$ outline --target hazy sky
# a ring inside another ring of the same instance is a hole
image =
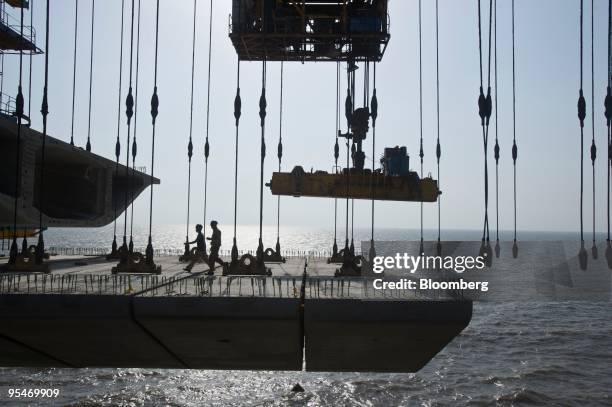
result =
[[[517,65],[518,227],[525,230],[578,230],[580,141],[576,107],[579,83],[579,0],[516,0]],[[483,212],[483,149],[476,104],[479,83],[477,13],[477,0],[440,0],[441,168],[442,228],[481,228]],[[155,173],[162,181],[156,191],[154,220],[160,223],[184,223],[186,211],[187,155],[193,1],[161,0],[159,88],[160,102]],[[418,37],[418,1],[392,0],[390,4],[391,40],[383,61],[378,67],[377,88],[380,108],[377,124],[377,157],[383,146],[407,145],[416,170],[419,140]],[[283,168],[290,170],[294,165],[327,170],[332,168],[335,119],[335,63],[289,63],[285,65],[284,121],[283,126],[284,154]],[[226,226],[233,221],[234,130],[233,106],[236,84],[236,55],[227,34],[231,1],[214,2],[208,215]],[[92,135],[93,152],[113,159],[117,121],[120,0],[96,1]],[[253,224],[258,222],[259,165],[260,135],[258,106],[261,84],[261,63],[242,63],[242,91],[243,115],[241,119],[238,223]],[[50,103],[49,134],[63,140],[70,140],[74,0],[51,1]],[[513,225],[511,140],[512,134],[510,0],[499,0],[499,133],[502,155],[500,166],[500,228],[509,230]],[[204,152],[209,1],[199,0],[198,5],[194,130],[195,155],[193,160],[192,221],[202,221]],[[596,179],[598,231],[606,228],[606,138],[603,105],[606,83],[607,1],[595,0],[595,84],[596,138],[599,149]],[[150,166],[151,127],[149,110],[153,78],[154,0],[143,0],[137,165]],[[435,50],[434,1],[423,1],[423,24],[425,173],[435,173]],[[76,143],[83,147],[86,141],[91,1],[80,1],[77,79]],[[282,198],[281,223],[333,228],[333,200],[306,198]],[[268,95],[266,181],[277,166],[279,63],[268,63]],[[585,138],[585,217],[590,231],[592,175],[588,150],[591,138],[590,43],[590,2],[586,0],[585,85],[588,107],[588,120]],[[376,204],[378,227],[419,227],[419,205],[414,203],[381,203]],[[44,56],[34,58],[33,85],[33,127],[41,128],[40,109]],[[16,94],[18,56],[7,56],[4,92]],[[33,0],[39,46],[44,44],[44,1]],[[358,201],[355,205],[355,225],[366,226],[370,221],[370,201]],[[264,224],[276,223],[276,199],[265,189]],[[490,131],[491,215],[495,209],[493,152],[494,133]],[[437,227],[437,205],[425,205],[425,228]],[[147,222],[148,194],[137,201],[137,223]],[[125,87],[121,96],[121,140],[125,155]],[[129,37],[125,36],[124,87],[127,82]],[[371,133],[365,145],[370,159]],[[131,2],[125,1],[127,17]]]

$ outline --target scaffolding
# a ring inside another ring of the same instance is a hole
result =
[[[0,53],[0,115],[4,116],[13,117],[16,109],[16,99],[12,97],[4,92],[4,81],[5,57],[4,53]]]
[[[7,9],[7,5],[13,8],[20,8],[29,9],[29,2],[24,0],[0,0],[0,52],[4,54],[12,54],[22,52],[26,54],[40,54],[43,52],[36,45],[36,30],[30,25],[21,25],[21,19],[11,14]]]

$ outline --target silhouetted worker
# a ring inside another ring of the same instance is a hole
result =
[[[221,264],[220,265],[225,268],[225,264],[219,257],[219,251],[221,244],[221,232],[216,225],[218,225],[217,221],[213,220],[210,224],[212,231],[213,231],[212,236],[207,238],[210,242],[210,250],[209,259],[208,263],[210,268],[209,274],[214,273],[215,263]]]
[[[196,244],[196,251],[195,255],[188,265],[183,269],[190,272],[195,264],[200,261],[203,261],[206,253],[204,236],[202,233],[203,226],[201,224],[197,224],[195,228],[197,235],[196,239],[192,242],[188,242],[188,244]]]

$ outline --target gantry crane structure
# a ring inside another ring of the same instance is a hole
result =
[[[387,9],[387,0],[233,0],[230,23],[230,38],[240,59],[244,61],[311,61],[378,62],[382,59],[390,39]]]

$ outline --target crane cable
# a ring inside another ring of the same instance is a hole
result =
[[[49,14],[50,0],[46,0],[45,47],[44,84],[41,108],[43,126],[40,176],[39,199],[39,230],[38,243],[36,247],[35,258],[35,263],[39,265],[42,264],[44,257],[44,241],[43,230],[44,192],[45,155],[46,151],[47,127],[47,117],[49,113],[48,104],[48,88],[49,66]]]
[[[592,223],[593,227],[592,234],[592,253],[593,259],[598,259],[598,252],[596,244],[596,204],[595,200],[596,198],[595,175],[596,175],[595,166],[597,151],[595,140],[595,119],[593,113],[592,121],[592,142],[590,150],[592,165],[592,207],[593,211],[592,216]],[[592,112],[595,112],[595,81],[594,77],[595,73],[594,42],[594,0],[591,0],[591,102]]]
[[[495,255],[499,259],[501,250],[499,236],[499,164],[500,154],[498,116],[498,52],[497,42],[498,38],[497,31],[498,22],[497,13],[497,0],[494,0],[494,78],[494,100],[495,122],[495,143],[494,147],[495,169],[495,184],[496,206],[496,236]]]
[[[490,260],[490,244],[488,214],[488,158],[487,160],[489,127],[492,110],[491,87],[491,62],[492,30],[492,22],[493,0],[489,1],[489,22],[488,45],[488,75],[487,94],[485,98],[484,89],[483,58],[482,33],[481,1],[478,0],[478,19],[479,41],[480,73],[480,92],[478,101],[479,113],[481,120],[484,154],[484,198],[485,208],[481,251],[481,255],[487,258],[488,263]]]
[[[278,172],[281,173],[281,164],[283,152],[282,137],[283,104],[284,73],[284,61],[281,61],[280,70],[280,96],[279,119],[279,140],[277,149],[278,163]],[[275,250],[280,257],[280,194],[277,198],[277,238]]]
[[[192,43],[191,74],[190,108],[189,127],[189,139],[187,148],[188,164],[187,198],[186,223],[185,249],[184,256],[188,256],[190,251],[189,242],[190,203],[191,197],[191,167],[193,152],[193,144],[192,140],[193,128],[193,116],[194,94],[195,57],[196,35],[197,1],[193,0],[193,20]]]
[[[420,148],[419,152],[420,162],[420,178],[423,179],[423,161],[424,156],[423,141],[423,79],[422,49],[422,0],[419,0],[418,6],[419,8],[419,20],[418,24],[419,38],[419,115],[420,137]],[[420,242],[419,255],[424,254],[423,216],[424,205],[421,199],[420,206]]]
[[[133,183],[134,181],[135,163],[137,152],[137,123],[138,101],[139,77],[140,38],[141,16],[141,0],[138,0],[137,30],[136,61],[135,96],[134,110],[134,130],[132,148],[132,175],[131,184],[132,182],[131,193],[130,237],[130,241],[128,247],[129,252],[132,253],[134,248],[133,239],[134,209],[134,187]]]
[[[29,75],[28,98],[28,115],[25,115],[25,102],[22,111],[23,120],[24,118],[28,122],[27,125],[30,126],[30,121],[29,114],[30,116],[31,96],[31,66],[30,69]],[[27,254],[28,246],[26,238],[27,230],[26,226],[24,224],[23,229],[24,235],[22,243],[22,254]],[[21,20],[21,24],[22,36],[23,38],[24,21],[24,17],[22,13]]]
[[[72,101],[71,124],[71,132],[70,145],[74,147],[74,133],[75,111],[76,89],[76,76],[77,54],[78,25],[78,1],[80,0],[75,0],[75,12],[74,35],[74,39],[73,62],[73,70],[72,93]]]
[[[0,53],[0,94],[2,94],[4,89],[4,66],[5,68],[4,59],[5,55],[4,53]],[[0,12],[1,10],[1,5],[0,7]]]
[[[364,107],[369,109],[369,62],[365,61],[364,64],[363,94],[363,103]],[[354,226],[355,204],[355,199],[351,199],[351,239],[350,250],[353,257],[355,253],[354,238]],[[352,152],[355,159],[356,149],[354,141],[352,147],[353,147]]]
[[[355,71],[351,78],[351,97],[352,115],[354,114],[356,103],[356,84]],[[351,227],[351,237],[350,241],[349,250],[351,256],[354,256],[354,229],[355,228]],[[354,160],[354,155],[356,151],[355,141],[353,138],[350,144],[351,148],[350,155],[354,168],[355,163]],[[355,225],[354,224],[354,199],[351,198],[351,205],[350,209],[351,217],[351,226]],[[350,192],[350,185],[349,190]]]
[[[336,62],[336,100],[335,133],[334,156],[335,164],[334,168],[334,172],[338,173],[339,146],[340,120],[340,62]],[[337,247],[337,236],[338,204],[338,200],[336,197],[334,200],[334,241],[332,251],[332,258],[336,256],[338,252]]]
[[[206,117],[206,134],[204,150],[205,161],[204,184],[204,194],[203,217],[203,225],[206,225],[207,202],[208,168],[208,161],[210,153],[209,135],[210,115],[210,102],[211,80],[212,49],[212,35],[213,13],[213,0],[210,1],[209,30],[208,64],[207,83],[207,94]]]
[[[12,265],[16,264],[18,252],[17,243],[17,226],[18,208],[19,186],[21,162],[21,156],[20,152],[22,121],[24,113],[24,98],[22,90],[23,64],[23,50],[19,49],[19,82],[15,105],[15,112],[14,114],[17,118],[17,132],[16,155],[15,178],[15,192],[14,203],[13,226],[13,239],[10,250],[9,260],[8,264]],[[25,255],[27,250],[27,245],[26,234],[24,230],[22,246],[22,254]],[[21,7],[21,21],[20,34],[23,38],[24,20],[24,11]]]
[[[126,179],[130,180],[130,155],[131,125],[131,121],[134,114],[133,78],[134,36],[135,8],[135,0],[131,0],[131,14],[130,37],[129,79],[129,83],[128,94],[125,103],[126,108],[127,130],[126,157],[126,162],[125,173]],[[124,223],[122,248],[124,253],[128,253],[129,249],[127,243],[128,203],[128,191],[126,188],[124,195]]]
[[[376,84],[376,62],[373,63],[373,91],[371,103],[371,112],[373,133],[372,138],[372,170],[370,186],[371,188],[371,244],[369,261],[373,261],[375,255],[374,238],[375,216],[375,190],[373,184],[376,166],[375,158],[376,136],[376,122],[378,115],[378,102]]]
[[[346,148],[346,160],[347,164],[346,175],[346,205],[345,248],[344,257],[346,261],[349,258],[351,253],[349,243],[349,218],[350,186],[350,141],[347,137]],[[354,71],[350,65],[347,70],[347,95],[345,101],[345,114],[347,121],[347,134],[350,134],[354,103]]]
[[[440,162],[442,151],[441,153],[440,134],[440,82],[439,75],[440,71],[439,66],[439,13],[438,0],[436,0],[435,8],[436,22],[435,21],[436,28],[436,109],[437,131],[436,152],[438,189],[440,185]],[[441,255],[442,251],[441,236],[441,196],[438,194],[438,226],[437,249],[437,255]]]
[[[154,87],[151,102],[152,130],[151,166],[150,206],[149,219],[149,230],[148,243],[145,254],[147,264],[152,265],[153,261],[152,230],[153,209],[154,173],[155,142],[156,128],[156,121],[159,111],[159,97],[157,91],[158,65],[159,35],[159,15],[160,13],[159,0],[156,0],[156,11],[155,34],[154,63]]]
[[[237,214],[238,192],[238,174],[239,154],[238,156],[239,148],[239,125],[241,114],[241,107],[242,105],[240,93],[240,60],[238,56],[237,67],[237,84],[236,95],[234,101],[235,132],[235,163],[234,186],[234,214],[233,237],[233,245],[231,251],[231,261],[232,265],[236,264],[238,260],[237,238],[236,234],[237,230]]]
[[[262,63],[262,91],[259,102],[259,111],[261,131],[260,169],[260,193],[259,202],[260,206],[259,215],[259,240],[256,254],[257,254],[258,265],[263,265],[264,261],[263,257],[264,253],[263,240],[263,206],[264,164],[266,154],[265,135],[265,123],[267,103],[266,98],[267,65],[265,57]]]
[[[512,62],[513,88],[512,92],[513,96],[513,138],[512,153],[511,151],[513,162],[513,182],[514,226],[514,234],[512,251],[514,259],[518,257],[517,228],[517,174],[516,163],[518,156],[518,149],[516,141],[516,130],[517,126],[516,113],[516,70],[515,43],[516,45],[515,36],[515,1],[512,0]]]
[[[584,149],[584,123],[586,116],[586,102],[583,91],[583,73],[584,63],[583,59],[584,39],[584,0],[580,0],[580,84],[578,104],[578,116],[580,124],[580,135],[581,139],[580,150],[580,233],[581,247],[579,253],[580,266],[584,269],[587,264],[587,255],[585,247],[584,236],[583,208],[584,194],[584,157],[583,153]]]
[[[1,100],[3,92],[4,78],[4,54],[0,52],[0,100]],[[5,246],[6,234],[5,227],[1,227],[2,233],[2,245],[1,250],[3,251],[5,250]],[[9,230],[9,237],[10,235],[10,228]]]
[[[33,51],[29,51],[29,68],[28,73],[29,77],[28,82],[28,119],[29,125],[31,122],[31,113],[32,91],[32,78],[33,56]],[[34,0],[30,0],[29,9],[30,7],[30,24],[31,30],[34,25],[33,23],[34,19]]]
[[[92,0],[91,27],[90,55],[89,89],[88,116],[87,142],[86,145],[86,151],[91,152],[91,122],[92,100],[93,74],[94,45],[94,34],[95,12],[95,0]],[[122,33],[123,31],[123,12],[124,0],[122,0]],[[123,42],[123,34],[121,38]]]
[[[610,241],[610,189],[612,158],[612,0],[609,0],[608,31],[608,73],[606,95],[604,102],[607,128],[608,150],[607,175],[607,252],[608,252],[612,249]],[[605,256],[608,257],[608,253]]]
[[[121,7],[120,47],[119,70],[119,84],[117,108],[117,130],[115,148],[115,158],[116,158],[114,174],[117,178],[119,169],[119,161],[121,149],[120,137],[121,119],[121,104],[122,88],[123,66],[123,51],[124,29],[124,18],[125,0],[122,0]],[[117,241],[116,237],[117,231],[117,197],[113,196],[114,217],[113,228],[113,241],[111,247],[111,256],[115,256],[117,252]],[[95,0],[93,0],[92,9],[95,4]],[[91,114],[89,116],[91,119]]]

